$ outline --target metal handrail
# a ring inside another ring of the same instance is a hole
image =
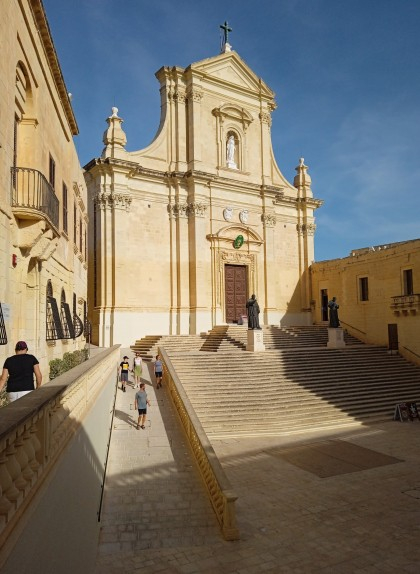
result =
[[[51,185],[40,171],[31,168],[19,167],[11,167],[11,204],[15,207],[22,207],[39,211],[47,216],[56,228],[59,224],[59,201]]]

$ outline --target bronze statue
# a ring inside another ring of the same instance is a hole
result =
[[[251,298],[247,301],[246,305],[248,317],[248,329],[261,329],[259,322],[259,316],[260,310],[255,294],[252,294]]]
[[[333,297],[331,301],[328,302],[329,314],[329,327],[333,328],[337,328],[340,327],[340,324],[338,316],[338,312],[339,306],[336,302],[336,297]]]

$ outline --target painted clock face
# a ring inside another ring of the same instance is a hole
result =
[[[233,243],[233,245],[235,249],[239,249],[243,244],[244,243],[244,239],[242,235],[238,235],[235,239]]]
[[[233,217],[233,208],[231,207],[226,207],[223,212],[223,216],[226,221],[230,221]]]

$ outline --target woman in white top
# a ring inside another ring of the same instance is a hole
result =
[[[139,353],[137,351],[133,360],[133,367],[132,371],[134,374],[134,388],[140,388],[141,377],[142,373],[142,358],[141,358]]]

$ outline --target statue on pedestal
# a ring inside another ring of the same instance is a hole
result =
[[[336,328],[340,327],[340,324],[338,316],[338,312],[339,306],[336,302],[336,297],[333,297],[331,301],[328,302],[329,314],[329,327],[332,328]]]
[[[259,316],[260,310],[255,294],[252,294],[251,298],[247,301],[246,306],[248,317],[248,329],[256,329],[260,330],[261,328],[259,322]]]

